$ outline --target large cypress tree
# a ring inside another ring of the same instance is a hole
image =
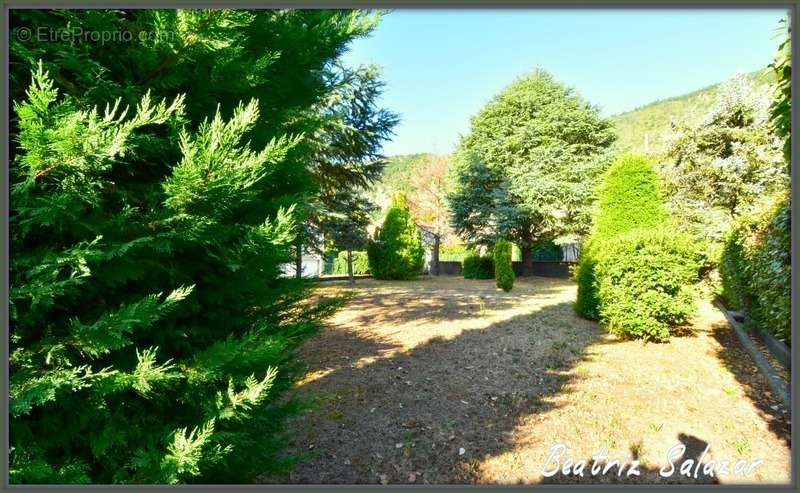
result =
[[[246,482],[259,474],[280,471],[292,462],[281,454],[283,419],[294,405],[275,399],[292,381],[291,349],[329,312],[332,304],[308,305],[305,283],[280,278],[280,265],[288,260],[298,221],[295,211],[313,191],[311,163],[318,154],[317,134],[328,118],[318,110],[330,88],[324,72],[354,37],[368,34],[378,18],[361,12],[314,10],[110,10],[12,11],[12,27],[56,31],[79,27],[85,32],[132,32],[132,40],[102,43],[78,39],[56,43],[46,39],[14,40],[11,46],[11,94],[15,102],[12,129],[10,244],[11,321],[10,360],[11,436],[11,481],[15,483],[107,483]]]

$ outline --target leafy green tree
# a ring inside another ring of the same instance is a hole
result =
[[[513,287],[515,277],[512,264],[511,253],[511,245],[507,240],[501,239],[495,243],[493,250],[494,268],[494,273],[497,287],[502,289],[508,293]]]
[[[484,107],[472,120],[469,134],[462,140],[456,153],[452,176],[454,184],[449,200],[453,213],[452,224],[457,233],[472,244],[490,244],[497,238],[506,238],[521,247],[524,264],[531,264],[531,244],[541,239],[573,240],[587,232],[590,225],[590,212],[594,197],[594,183],[607,164],[606,151],[615,139],[611,123],[600,117],[598,109],[588,104],[572,90],[558,83],[545,71],[537,70],[513,82]]]
[[[791,204],[788,189],[768,199],[752,213],[739,217],[734,228],[727,234],[719,266],[723,298],[730,307],[744,311],[749,317],[748,323],[774,334],[786,343],[791,345]]]
[[[424,261],[425,252],[420,233],[410,213],[405,194],[396,194],[388,210],[382,226],[376,229],[373,240],[368,245],[368,252],[371,274],[378,279],[398,279],[403,280],[414,279],[420,274]]]
[[[11,47],[12,138],[10,241],[11,326],[10,349],[10,476],[13,483],[131,483],[240,482],[286,469],[294,460],[282,454],[285,417],[297,408],[295,401],[277,398],[294,381],[292,350],[335,306],[335,302],[311,304],[306,283],[280,278],[280,266],[288,260],[298,221],[297,209],[314,190],[311,163],[318,154],[313,137],[327,120],[318,107],[330,89],[323,74],[352,38],[368,34],[378,18],[360,11],[190,10],[119,10],[13,11],[12,27],[146,33],[128,42],[14,40]],[[29,72],[41,58],[43,68]]]
[[[696,125],[677,124],[661,168],[666,195],[670,198],[669,205],[673,214],[693,229],[698,238],[719,243],[737,216],[750,210],[759,196],[772,194],[789,183],[782,152],[783,142],[773,134],[769,119],[770,96],[766,87],[756,85],[747,77],[739,75],[722,84],[716,96],[715,102],[701,123]]]

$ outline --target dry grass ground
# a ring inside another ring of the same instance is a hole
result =
[[[316,396],[317,405],[293,424],[302,431],[295,438],[292,452],[308,455],[289,477],[269,480],[296,483],[441,483],[702,482],[754,482],[787,483],[790,479],[789,412],[772,400],[767,386],[721,316],[709,303],[701,302],[693,334],[675,338],[668,344],[650,344],[613,338],[595,324],[576,317],[571,309],[576,289],[572,281],[541,278],[519,279],[510,294],[497,290],[492,281],[470,281],[457,278],[436,278],[410,282],[359,281],[349,305],[335,316],[326,329],[302,346],[300,357],[309,364],[307,377],[296,387],[299,396]],[[704,467],[730,460],[729,474],[688,478],[677,472],[665,479],[657,471],[667,464],[666,452],[680,441],[688,447],[677,466],[686,458],[701,458]],[[543,478],[551,446],[564,443],[572,460],[589,462],[582,478],[563,474]],[[641,476],[616,476],[617,467],[604,476],[591,476],[591,457],[605,448],[610,459],[639,460]],[[734,461],[764,459],[748,478],[734,475]],[[348,287],[321,287],[321,295]]]

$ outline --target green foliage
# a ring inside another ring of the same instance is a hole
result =
[[[492,256],[488,255],[481,256],[477,253],[473,252],[464,257],[462,264],[462,274],[465,279],[490,279],[494,278],[494,260]]]
[[[191,9],[185,10],[19,10],[11,14],[13,27],[152,33],[152,40],[114,43],[11,41],[13,132],[18,145],[11,146],[10,283],[10,482],[15,483],[120,483],[247,482],[258,475],[284,472],[295,459],[283,454],[285,417],[297,411],[297,403],[280,395],[294,381],[292,351],[339,302],[309,303],[307,284],[280,278],[281,264],[287,261],[298,222],[297,206],[314,191],[313,172],[305,166],[318,156],[313,140],[327,120],[319,105],[331,88],[324,72],[353,38],[368,33],[377,19],[360,11]]]
[[[628,154],[618,157],[606,173],[600,188],[596,220],[592,234],[594,238],[608,238],[638,228],[650,228],[660,225],[666,218],[659,186],[659,178],[650,162],[641,156]]]
[[[433,156],[433,154],[419,154],[399,155],[388,157],[381,177],[380,184],[381,193],[387,197],[392,197],[399,193],[410,194],[413,188],[414,177],[417,171],[423,167],[428,159]]]
[[[577,293],[574,305],[575,312],[582,317],[591,320],[599,320],[599,303],[597,291],[595,267],[597,262],[591,242],[587,241],[583,246],[579,262],[573,269],[573,276],[577,286]]]
[[[501,239],[495,243],[493,250],[494,270],[494,275],[497,287],[507,292],[511,290],[513,287],[515,277],[512,265],[511,254],[511,245],[507,240]]]
[[[668,339],[671,332],[687,323],[695,311],[693,284],[697,281],[699,267],[697,256],[691,237],[674,231],[641,229],[618,235],[603,243],[602,251],[596,254],[597,261],[593,268],[597,284],[598,311],[600,322],[613,333],[631,337],[659,341]]]
[[[424,263],[425,252],[420,233],[412,218],[404,194],[397,194],[388,210],[382,226],[376,229],[373,240],[368,245],[368,255],[371,274],[377,279],[391,279],[408,280],[416,278],[420,273]]]
[[[539,261],[550,262],[561,261],[562,257],[561,247],[551,240],[538,240],[540,241],[532,242],[531,251],[533,261]]]
[[[366,251],[352,251],[353,275],[364,275],[370,273],[369,266],[369,260]],[[340,251],[334,260],[333,269],[333,275],[348,275],[347,255],[348,251]]]
[[[788,191],[776,196],[755,212],[742,217],[727,235],[720,263],[720,270],[723,291],[722,295],[728,305],[745,312],[753,324],[762,329],[771,332],[789,345],[791,341],[791,209]]]
[[[516,80],[493,99],[472,119],[470,133],[463,138],[453,159],[449,200],[454,230],[471,245],[489,245],[497,238],[506,238],[526,250],[538,239],[574,239],[584,234],[590,225],[590,212],[594,199],[594,182],[607,165],[606,151],[615,139],[610,121],[601,118],[597,109],[580,98],[573,90],[558,83],[545,71],[538,70]]]
[[[371,222],[371,217],[376,208],[367,198],[363,192],[356,186],[347,186],[343,185],[341,189],[335,192],[331,192],[324,198],[329,207],[316,217],[316,225],[327,241],[328,246],[335,249],[354,250],[366,247],[369,240],[367,228]],[[347,273],[345,264],[345,274]]]
[[[789,177],[783,156],[781,139],[777,138],[770,127],[769,114],[770,95],[766,87],[756,85],[744,76],[737,76],[722,84],[718,89],[714,103],[699,124],[677,124],[663,163],[660,167],[664,180],[664,188],[672,214],[700,240],[719,242],[738,215],[746,213],[759,198],[781,189],[789,183]]]
[[[781,20],[781,28],[785,35],[778,49],[775,60],[770,66],[775,77],[775,84],[773,90],[773,97],[770,109],[771,126],[776,135],[784,139],[784,158],[786,163],[790,165],[791,157],[791,30],[789,13],[785,18]]]
[[[574,273],[578,288],[575,309],[578,314],[589,319],[596,320],[599,316],[599,304],[595,266],[602,251],[604,242],[615,236],[639,228],[652,228],[661,224],[666,218],[659,187],[659,181],[651,163],[644,157],[629,154],[618,157],[604,175],[604,180],[599,189],[598,207],[592,235],[583,245],[579,262]]]
[[[791,211],[790,191],[788,186],[749,211],[740,215],[725,237],[719,268],[722,283],[722,296],[728,305],[744,311],[748,317],[748,322],[773,334],[787,344],[791,344]],[[769,118],[769,127],[775,134],[785,139],[783,154],[785,162],[782,177],[788,184],[790,165],[791,143],[791,45],[788,17],[781,22],[786,36],[781,43],[775,60],[771,67],[776,77]]]
[[[440,243],[440,261],[460,261],[463,256],[448,256],[441,248],[448,244],[454,244],[457,240],[449,226],[450,214],[446,199],[449,186],[448,180],[449,156],[426,153],[390,156],[386,160],[386,165],[380,180],[370,193],[370,199],[377,203],[388,203],[391,197],[399,193],[406,194],[412,215],[418,226],[432,236],[438,236]]]
[[[315,194],[305,204],[305,221],[301,240],[311,250],[320,250],[314,240],[321,235],[338,249],[364,249],[368,240],[367,228],[377,208],[367,194],[368,189],[374,185],[381,175],[385,162],[380,152],[381,145],[388,139],[399,120],[396,114],[379,107],[377,103],[383,91],[384,85],[376,66],[363,66],[353,69],[337,66],[335,71],[328,76],[332,89],[322,106],[322,111],[326,117],[324,126],[315,140],[317,147],[316,156],[312,166],[315,184]]]

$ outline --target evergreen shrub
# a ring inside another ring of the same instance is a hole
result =
[[[294,350],[340,302],[311,300],[308,282],[281,277],[301,218],[296,211],[315,190],[308,164],[317,156],[318,142],[312,141],[330,118],[319,109],[332,92],[327,70],[350,41],[368,33],[376,21],[374,14],[335,10],[140,9],[20,9],[11,14],[14,27],[61,29],[88,28],[100,32],[148,32],[156,35],[149,41],[56,43],[38,38],[10,41],[10,97],[13,101],[9,149],[10,230],[9,482],[16,484],[98,483],[102,484],[247,483],[259,476],[282,474],[298,459],[286,454],[286,417],[299,412],[297,401],[282,395],[301,374],[293,360]]]
[[[651,164],[646,158],[636,155],[628,154],[618,157],[604,175],[599,191],[598,204],[591,236],[583,245],[578,265],[574,268],[574,274],[578,287],[577,297],[574,306],[577,314],[588,319],[597,320],[599,314],[598,307],[597,284],[594,269],[604,242],[615,236],[635,229],[657,227],[667,219],[659,187],[658,177]]]
[[[604,243],[602,251],[597,254],[593,271],[597,284],[598,319],[610,332],[630,337],[659,341],[666,341],[672,332],[686,325],[695,310],[693,285],[698,281],[699,261],[691,236],[660,229],[640,229],[618,235]]]
[[[513,287],[515,277],[512,265],[511,254],[511,245],[507,240],[501,239],[495,243],[493,254],[495,279],[497,287],[502,289],[508,293]]]
[[[466,256],[462,262],[462,274],[465,279],[490,279],[494,278],[494,261],[492,257],[487,255],[482,256],[475,252],[472,252]]]
[[[694,311],[694,285],[698,280],[703,258],[694,242],[682,233],[668,230],[664,223],[669,220],[660,193],[658,177],[649,162],[643,156],[625,155],[616,160],[604,177],[601,187],[597,214],[592,235],[583,247],[579,264],[573,271],[579,290],[574,307],[578,314],[589,319],[598,320],[613,333],[631,337],[659,341],[667,340],[671,333],[685,325]]]
[[[405,194],[396,194],[388,210],[382,226],[376,229],[373,239],[369,242],[367,251],[370,271],[375,279],[409,280],[414,279],[420,274],[424,264],[425,252],[420,233],[411,215]]]

